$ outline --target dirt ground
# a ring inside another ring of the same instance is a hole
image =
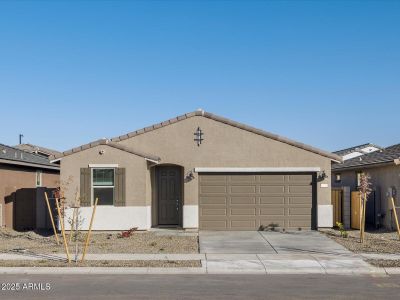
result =
[[[348,230],[348,237],[346,238],[341,237],[339,231],[334,229],[324,229],[319,231],[321,231],[329,237],[345,247],[351,251],[357,253],[379,253],[400,254],[400,242],[398,237],[397,232],[390,232],[379,230],[373,231],[369,231],[365,233],[365,242],[360,244],[359,234],[359,230]]]
[[[201,262],[198,260],[175,260],[171,261],[159,260],[141,260],[129,261],[125,260],[107,261],[86,261],[82,263],[80,262],[77,263],[73,262],[68,264],[68,263],[60,261],[38,260],[0,260],[0,267],[159,267],[163,268],[184,267],[201,267]]]
[[[90,246],[87,253],[146,253],[150,254],[161,253],[197,253],[199,252],[197,235],[175,235],[157,234],[157,232],[148,232],[136,231],[129,237],[121,238],[119,233],[92,233]],[[30,231],[31,232],[20,232],[4,229],[0,229],[0,252],[6,253],[12,251],[20,251],[27,250],[36,253],[60,253],[64,252],[63,244],[57,245],[53,235],[48,236]],[[82,233],[78,240],[79,247],[83,246],[86,233]],[[71,253],[75,252],[75,242],[69,243]],[[60,241],[62,241],[61,234]]]

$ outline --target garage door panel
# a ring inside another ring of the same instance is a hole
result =
[[[202,205],[210,205],[214,204],[218,205],[219,204],[226,205],[227,203],[227,197],[225,196],[207,196],[205,197],[200,197],[199,200],[199,204]]]
[[[302,174],[226,174],[218,175],[200,174],[199,187],[199,219],[200,229],[217,230],[257,230],[261,225],[266,226],[273,224],[277,226],[292,229],[302,228],[309,229],[312,223],[313,188],[312,175]]]
[[[297,183],[306,184],[312,184],[312,175],[304,174],[295,174],[297,175],[290,174],[292,175],[287,175],[288,181],[291,184],[299,184]]]
[[[308,197],[289,197],[288,199],[288,203],[291,205],[311,205],[312,201],[312,197],[310,196]]]
[[[309,186],[289,186],[288,192],[291,194],[307,194],[311,195],[312,193],[312,187],[311,185]]]
[[[232,230],[253,230],[257,227],[256,224],[256,220],[252,219],[248,219],[246,220],[230,220],[230,226]]]
[[[288,215],[291,216],[307,216],[311,214],[311,207],[290,207],[288,210]]]
[[[225,208],[202,208],[201,211],[201,215],[204,216],[227,216],[227,209]]]
[[[232,205],[247,205],[256,204],[256,197],[252,197],[238,196],[234,196],[230,197],[230,202],[228,202]]]
[[[260,184],[261,183],[269,183],[273,184],[280,183],[284,183],[285,181],[285,175],[259,175]]]
[[[232,184],[237,183],[252,183],[256,181],[256,176],[254,175],[232,175],[234,176],[229,176],[228,179]]]
[[[256,208],[231,208],[230,211],[230,216],[256,216]]]
[[[205,220],[200,222],[200,228],[207,230],[227,230],[225,229],[229,227],[226,225],[228,225],[226,220]]]
[[[203,185],[205,186],[201,186],[200,191],[200,193],[205,194],[214,194],[212,193],[226,194],[227,192],[227,187],[225,186],[219,185],[213,186],[207,185]]]
[[[200,176],[200,182],[203,183],[212,183],[210,184],[219,183],[226,183],[227,179],[227,176],[221,175],[207,175],[205,176]]]
[[[283,207],[271,207],[267,208],[260,208],[260,216],[285,216],[285,208]]]
[[[260,200],[260,205],[272,205],[281,204],[281,205],[285,204],[285,197],[276,197],[272,196],[268,197],[266,196],[264,196],[259,198]]]
[[[264,185],[260,186],[260,193],[270,194],[271,193],[276,194],[280,194],[285,193],[285,187],[284,185],[280,186],[269,186]]]
[[[230,193],[233,194],[255,194],[256,192],[256,186],[249,186],[239,185],[235,186],[234,185],[230,186]]]

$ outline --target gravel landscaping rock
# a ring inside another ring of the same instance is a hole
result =
[[[372,265],[378,267],[400,267],[400,260],[394,260],[376,259],[368,259],[367,262]]]
[[[75,262],[70,263],[58,261],[40,260],[35,261],[29,260],[4,260],[0,262],[0,267],[158,267],[163,268],[186,267],[201,267],[201,262],[198,260],[177,260],[171,261],[153,260],[119,261],[88,261],[75,263]]]
[[[365,242],[360,244],[359,234],[359,230],[348,230],[348,237],[346,238],[341,237],[339,231],[334,229],[321,229],[320,231],[326,235],[351,251],[357,253],[379,253],[400,254],[400,242],[396,232],[378,231],[380,230],[374,231],[365,232]]]
[[[121,238],[119,233],[92,233],[91,237],[91,241],[88,253],[145,253],[149,254],[162,253],[199,253],[197,234],[183,235],[177,235],[172,233],[169,235],[165,234],[161,235],[155,232],[137,231],[129,237],[125,238]],[[20,250],[27,250],[36,253],[57,253],[64,252],[63,244],[57,245],[54,236],[50,235],[48,236],[31,232],[18,232],[6,229],[0,229],[0,252],[6,252]],[[82,233],[79,239],[79,248],[84,244],[85,233]],[[73,254],[75,247],[74,242],[70,242],[70,250]]]

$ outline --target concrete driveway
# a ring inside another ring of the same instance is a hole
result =
[[[278,232],[240,231],[199,231],[200,253],[211,254],[278,254],[322,254],[333,255],[350,254],[352,253],[328,237],[317,231],[306,231],[286,232],[284,233]]]

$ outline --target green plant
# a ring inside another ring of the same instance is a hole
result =
[[[337,226],[340,232],[341,237],[346,238],[348,237],[348,233],[345,229],[343,224],[340,222],[336,222],[336,226]]]

